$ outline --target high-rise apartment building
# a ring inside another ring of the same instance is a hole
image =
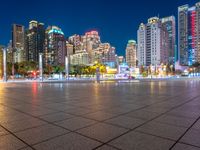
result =
[[[18,62],[18,63],[21,62],[26,61],[26,57],[25,44],[25,33],[24,26],[16,24],[13,24],[12,29],[12,42],[13,54],[13,58],[15,63]]]
[[[169,37],[169,33],[167,32],[172,31],[166,28],[167,24],[162,24],[161,18],[160,20],[158,17],[153,17],[149,19],[147,24],[143,24],[143,23],[140,25],[137,33],[138,41],[137,57],[139,66],[143,65],[144,66],[148,66],[152,65],[154,66],[158,65],[165,64],[169,63],[170,59],[169,58],[169,50],[170,52],[169,45],[170,41]]]
[[[66,46],[67,56],[73,55],[74,53],[74,47],[71,43],[70,45],[68,41],[66,41]]]
[[[92,62],[96,62],[101,63],[108,66],[112,68],[116,67],[116,62],[117,62],[116,58],[116,54],[115,47],[113,47],[109,44],[111,43],[101,43],[97,48],[93,50],[92,55]]]
[[[89,31],[91,32],[86,32],[84,36],[82,36],[83,49],[87,51],[89,56],[89,62],[92,63],[93,63],[93,51],[98,48],[101,43],[100,37],[98,32],[96,31]]]
[[[88,65],[89,64],[88,53],[85,51],[80,51],[72,55],[70,55],[70,64],[73,65]]]
[[[78,51],[78,53],[83,50],[83,46],[81,36],[76,34],[71,36],[68,38],[68,40],[69,44],[73,45],[73,50],[74,48],[73,53],[77,53]]]
[[[12,63],[13,63],[13,54],[12,41],[10,40],[7,46],[7,62]]]
[[[108,43],[101,43],[100,37],[98,32],[96,31],[89,31],[91,32],[86,32],[85,35],[81,36],[82,35],[74,35],[69,37],[68,40],[66,47],[67,47],[67,52],[71,54],[70,61],[71,63],[75,64],[79,63],[83,63],[89,65],[89,64],[93,64],[96,62],[101,63],[107,65],[111,67],[115,67],[116,65],[116,55],[115,48],[113,47]],[[81,59],[80,61],[76,61],[79,59]]]
[[[138,44],[137,49],[138,47],[137,51],[137,55],[138,63],[139,66],[146,66],[146,25],[142,23],[141,23],[137,32],[137,38]]]
[[[131,67],[136,67],[136,54],[137,46],[136,41],[132,40],[129,40],[126,48],[126,60],[127,64]]]
[[[199,62],[200,64],[200,2],[199,2],[194,5],[196,6],[189,7],[189,5],[185,5],[178,7],[178,43],[179,57],[179,61],[180,65],[187,66],[189,66],[197,62]]]
[[[45,64],[54,65],[64,65],[65,61],[65,56],[67,55],[66,48],[66,41],[64,35],[64,34],[60,28],[56,26],[49,26],[46,31],[45,48]]]
[[[169,50],[168,48],[169,64],[170,64],[174,65],[175,63],[178,59],[178,53],[176,49],[176,25],[175,18],[174,16],[171,16],[163,18],[161,20],[163,28],[167,31],[168,37],[166,37],[168,41],[169,47],[168,46]]]
[[[29,28],[26,32],[26,43],[25,47],[26,45],[27,56],[26,56],[28,61],[34,61],[38,62],[39,58],[39,53],[43,53],[44,51],[45,34],[45,28],[43,23],[40,23],[36,21],[30,21],[29,24]]]

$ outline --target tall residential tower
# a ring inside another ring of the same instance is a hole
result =
[[[138,44],[137,56],[138,60],[138,65],[141,66],[148,66],[152,65],[155,66],[163,64],[174,64],[175,60],[175,20],[173,16],[161,19],[157,17],[153,17],[148,19],[148,23],[146,24],[140,24],[137,34]]]
[[[25,33],[24,26],[16,24],[13,24],[12,29],[12,45],[13,53],[13,57],[15,64],[17,61],[17,63],[21,62],[26,61],[26,57],[25,44]]]
[[[64,34],[60,28],[56,26],[49,26],[46,31],[45,48],[45,64],[54,65],[64,65],[65,61],[65,56],[67,55],[66,48],[66,41],[64,35]]]
[[[129,40],[126,48],[126,60],[127,64],[131,67],[136,67],[136,50],[137,46],[136,41],[132,40]]]
[[[199,2],[194,5],[196,6],[189,7],[189,5],[185,5],[178,7],[178,41],[179,57],[179,61],[180,65],[187,66],[189,66],[197,62],[199,62],[200,64],[200,2]]]
[[[39,53],[43,53],[44,51],[45,34],[45,30],[44,25],[43,23],[39,23],[36,21],[30,21],[29,24],[29,28],[26,32],[26,46],[27,56],[26,56],[28,61],[34,61],[38,62],[39,58]]]

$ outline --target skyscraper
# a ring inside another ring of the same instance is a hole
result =
[[[170,38],[168,31],[166,27],[167,26],[166,24],[162,24],[161,19],[160,19],[157,17],[153,17],[148,19],[148,23],[146,25],[142,23],[139,27],[137,35],[138,39],[138,47],[137,54],[138,58],[139,66],[143,65],[144,66],[148,66],[152,65],[154,66],[158,65],[165,64],[169,63],[169,50],[170,52],[169,45],[170,41],[169,36]]]
[[[29,28],[26,32],[26,46],[27,56],[26,56],[28,61],[34,61],[38,62],[39,58],[39,53],[43,53],[44,51],[45,34],[45,30],[44,25],[43,23],[39,23],[36,21],[30,21],[29,24]]]
[[[137,53],[138,65],[141,66],[146,66],[146,25],[142,23],[141,23],[137,32],[137,38],[138,46]]]
[[[66,41],[66,46],[67,56],[73,55],[74,53],[74,47],[71,43],[70,45],[68,41]]]
[[[73,53],[77,53],[78,52],[79,54],[79,51],[83,50],[83,46],[81,38],[81,36],[76,34],[71,36],[68,38],[68,40],[69,44],[73,45]]]
[[[169,48],[168,50],[169,60],[168,60],[170,64],[175,64],[175,63],[178,59],[178,54],[176,50],[176,27],[175,18],[174,16],[171,16],[167,17],[161,19],[162,24],[167,31],[168,36],[167,38],[169,46],[168,48]]]
[[[64,65],[65,61],[65,57],[67,53],[66,50],[66,41],[64,35],[64,34],[60,28],[56,26],[49,26],[46,31],[45,48],[45,62],[47,66],[47,64],[54,65]]]
[[[14,62],[21,62],[26,61],[26,57],[25,44],[25,33],[24,26],[16,24],[13,24],[12,29],[12,42],[13,54]]]
[[[7,62],[12,63],[13,63],[13,54],[12,41],[10,40],[7,46]]]
[[[189,5],[185,5],[178,7],[178,41],[179,57],[179,61],[180,65],[189,66],[197,62],[200,62],[200,2],[197,2],[195,6],[189,7]]]
[[[129,40],[126,48],[126,60],[127,64],[131,67],[136,67],[136,52],[137,46],[136,41],[132,40]]]
[[[86,32],[84,36],[82,36],[83,49],[87,51],[89,56],[89,63],[93,63],[93,51],[98,48],[101,43],[100,37],[98,32],[96,31],[89,31],[91,32]]]
[[[86,32],[85,35],[81,36],[82,35],[74,35],[69,37],[68,40],[67,46],[67,50],[70,50],[70,53],[73,54],[70,58],[72,58],[70,60],[73,64],[77,64],[78,63],[83,62],[88,65],[90,64],[94,64],[96,62],[101,63],[107,65],[111,67],[115,67],[116,65],[116,58],[115,47],[113,47],[108,43],[101,43],[100,37],[98,32],[96,31],[89,31],[91,32]],[[78,59],[81,59],[79,62]],[[72,50],[73,47],[73,52]]]

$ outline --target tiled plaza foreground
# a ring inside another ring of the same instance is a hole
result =
[[[88,150],[96,149],[99,150],[115,150],[119,149],[128,150],[200,150],[200,80],[178,80],[176,81],[155,81],[151,82],[143,81],[136,83],[103,82],[99,84],[90,83],[16,83],[0,84],[0,150]]]

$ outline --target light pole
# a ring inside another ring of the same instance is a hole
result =
[[[3,48],[3,81],[6,82],[7,82],[7,53],[6,48]]]
[[[67,79],[68,81],[69,79],[69,65],[68,56],[65,56],[65,72]]]
[[[14,53],[19,49],[15,48],[12,48],[12,77],[14,80],[15,76],[15,66]]]
[[[39,56],[39,66],[40,78],[39,76],[41,82],[42,80],[43,82],[43,62],[42,55],[44,54],[40,53]]]

